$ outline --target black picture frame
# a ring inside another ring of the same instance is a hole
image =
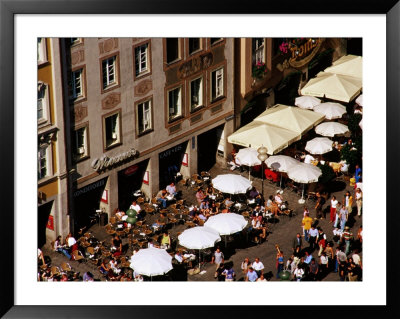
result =
[[[14,234],[14,188],[15,184],[14,129],[14,20],[15,14],[116,14],[120,13],[131,14],[244,14],[306,14],[386,14],[387,27],[386,40],[387,45],[386,66],[387,96],[386,167],[387,185],[386,204],[387,230],[377,230],[377,240],[381,240],[386,232],[387,256],[396,256],[395,245],[395,228],[398,223],[398,213],[396,209],[396,182],[399,175],[399,150],[396,146],[400,135],[399,114],[399,82],[400,5],[397,0],[335,0],[288,1],[283,2],[271,1],[220,2],[205,0],[199,5],[183,0],[164,1],[160,0],[113,1],[69,0],[40,1],[0,0],[0,134],[0,149],[3,153],[0,157],[1,207],[2,222],[7,221],[7,227],[2,227],[2,256],[0,264],[0,315],[6,318],[107,318],[123,317],[146,318],[177,318],[188,316],[192,318],[205,317],[225,317],[229,315],[236,317],[277,316],[286,318],[297,314],[304,315],[312,313],[317,316],[329,317],[370,315],[374,317],[393,318],[399,316],[399,307],[395,304],[398,299],[396,289],[400,278],[395,272],[395,260],[387,259],[387,278],[380,278],[387,281],[387,306],[313,306],[312,311],[309,307],[291,306],[259,306],[255,307],[235,306],[50,306],[15,306]],[[337,303],[336,296],[330,296],[328,291],[326,296],[333,304]],[[288,290],[287,303],[290,304],[290,297],[295,295]],[[376,269],[377,276],[381,276],[380,269]]]

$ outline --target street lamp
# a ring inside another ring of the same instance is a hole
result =
[[[264,163],[267,158],[268,158],[267,151],[268,151],[267,148],[262,145],[262,146],[257,149],[258,154],[258,158],[261,162],[262,180],[262,195],[264,201]]]

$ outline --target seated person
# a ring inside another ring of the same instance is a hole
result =
[[[115,215],[119,221],[124,221],[129,217],[125,214],[126,213],[117,209],[117,213],[116,211]]]
[[[226,197],[224,201],[224,203],[225,207],[229,209],[234,203],[235,202],[231,201],[229,197]]]
[[[83,281],[86,282],[94,281],[94,277],[92,273],[90,272],[85,272],[83,276]]]
[[[232,166],[230,168],[231,172],[237,168],[241,168],[240,167],[239,163],[236,162],[236,151],[234,148],[230,154],[228,154],[227,159],[228,165]]]
[[[252,214],[253,217],[257,217],[262,215],[261,208],[260,204],[259,206],[258,204],[253,211]]]
[[[151,237],[148,241],[148,243],[147,247],[150,248],[159,248],[159,246],[158,246],[156,242],[155,244],[153,240]]]
[[[195,195],[199,206],[201,203],[205,198],[205,196],[202,189],[200,188],[199,188]]]
[[[280,210],[278,203],[277,205],[276,201],[273,201],[271,205],[271,213],[276,217],[278,217],[278,213],[282,213],[281,208]]]
[[[73,234],[69,233],[66,238],[66,244],[69,248],[71,253],[75,250],[79,249],[78,248],[78,245],[76,239],[71,235]]]
[[[155,230],[156,231],[163,228],[165,224],[166,223],[161,222],[160,219],[158,219],[155,221],[156,222],[152,224],[152,226]]]
[[[309,154],[305,154],[303,151],[303,156],[302,154],[301,159],[305,160],[304,161],[304,163],[309,164],[313,163],[311,162],[316,160],[315,159],[315,158]]]
[[[131,205],[130,205],[129,209],[133,209],[134,210],[139,214],[139,212],[143,209],[141,209],[140,205],[137,204],[136,200],[133,200]]]
[[[202,201],[199,208],[201,209],[199,210],[208,209],[209,207],[209,203],[205,201]]]
[[[193,206],[193,207],[189,212],[189,216],[192,218],[196,217],[194,216],[197,215],[198,211],[197,206]]]
[[[212,185],[209,185],[206,190],[206,196],[212,196],[214,193],[214,189]]]
[[[275,202],[277,203],[279,207],[283,204],[284,201],[282,196],[278,190],[274,198]]]
[[[270,195],[268,199],[265,203],[265,209],[266,211],[270,211],[271,209],[272,203],[274,199],[272,195]]]
[[[71,256],[65,246],[61,244],[62,242],[60,234],[56,239],[54,243],[54,248],[53,246],[54,251],[62,253],[69,259],[71,259]]]
[[[258,191],[254,185],[253,187],[250,191],[249,194],[249,198],[254,199],[259,195],[260,195]]]
[[[114,250],[114,253],[112,255],[113,257],[120,256],[122,253],[122,241],[119,237],[119,236],[115,234],[112,240],[112,250]]]
[[[166,187],[166,190],[169,195],[175,197],[177,194],[176,187],[173,181],[171,184]]]
[[[164,231],[163,234],[161,241],[161,248],[165,249],[169,249],[171,245],[171,239],[167,231]]]
[[[166,196],[167,192],[164,188],[163,190],[161,190],[157,193],[156,197],[157,201],[159,201],[162,205],[163,208],[166,208],[167,206],[167,201]]]
[[[217,214],[219,211],[218,207],[217,207],[215,202],[212,202],[211,206],[209,210],[209,213],[212,214]]]
[[[119,275],[119,274],[121,271],[121,269],[117,268],[117,264],[118,264],[115,258],[111,258],[109,264],[114,273],[114,274]]]

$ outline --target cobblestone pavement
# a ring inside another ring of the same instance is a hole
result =
[[[234,247],[228,239],[227,248],[223,240],[218,244],[221,248],[225,255],[225,262],[233,262],[233,267],[236,273],[236,280],[244,280],[244,276],[241,272],[240,265],[244,258],[249,257],[251,261],[258,257],[265,267],[264,273],[271,271],[273,275],[271,281],[276,280],[276,253],[275,244],[278,244],[284,253],[285,261],[291,256],[292,250],[292,241],[297,232],[302,233],[301,222],[303,215],[304,204],[309,206],[311,217],[315,218],[315,203],[310,200],[303,204],[298,203],[300,196],[294,193],[288,189],[284,189],[283,196],[284,200],[288,201],[290,208],[294,210],[295,215],[291,217],[285,216],[280,216],[279,220],[274,224],[269,225],[270,234],[268,236],[266,241],[257,245],[253,243],[246,245],[242,243],[238,246]],[[60,265],[65,261],[69,262],[74,271],[78,271],[82,276],[84,272],[89,271],[95,275],[95,279],[105,280],[100,274],[96,266],[89,262],[80,263],[76,261],[69,261],[64,255],[52,252],[48,242],[42,249],[45,255],[51,256],[52,261],[52,265]],[[214,276],[215,265],[206,262],[202,267],[204,274],[186,275],[186,270],[182,276],[177,276],[178,269],[173,270],[170,279],[177,280],[200,281],[215,281]],[[330,193],[334,195],[341,201],[347,189],[354,196],[354,189],[349,184],[348,180],[342,177],[340,182],[336,183],[343,189]],[[97,224],[91,227],[90,231],[94,237],[101,241],[105,240],[111,243],[111,236],[106,234],[105,229]],[[195,204],[196,202],[194,189],[190,187],[177,187],[182,191],[182,195],[185,200],[187,205]],[[226,173],[240,174],[247,178],[248,172],[231,171],[217,164],[209,172],[212,177]],[[328,219],[323,219],[318,221],[319,225],[323,229],[327,236],[328,241],[332,240],[333,234],[332,232],[333,228],[329,221],[329,211],[327,214]],[[275,193],[278,187],[265,179],[264,184],[264,194],[265,198]],[[177,234],[188,227],[185,225],[176,225],[169,231],[173,240],[177,240]],[[355,236],[361,224],[362,220],[356,216],[351,218],[352,231]],[[339,281],[339,277],[337,273],[330,273],[323,279],[327,281]],[[261,191],[261,179],[253,176],[251,178],[254,186]],[[152,224],[158,216],[146,216],[146,223]],[[129,258],[132,254],[132,249],[128,249],[126,256]],[[313,252],[313,255],[318,261],[317,252]],[[123,244],[127,244],[127,238],[123,238]],[[324,206],[325,209],[329,203],[330,196],[327,202]],[[357,207],[353,207],[353,217]],[[304,248],[308,245],[307,243],[303,244]]]

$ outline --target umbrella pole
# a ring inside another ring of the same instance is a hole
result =
[[[250,165],[249,167],[249,182],[250,180]]]
[[[279,175],[281,175],[280,182],[280,188],[282,191],[282,174]]]

